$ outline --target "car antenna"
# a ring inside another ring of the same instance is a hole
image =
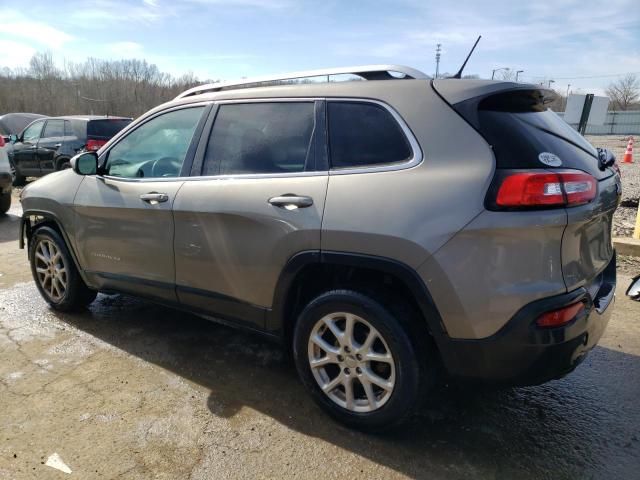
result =
[[[477,45],[481,38],[481,35],[479,35],[471,50],[457,73],[451,77],[449,78],[461,79],[462,75],[462,73],[470,57],[474,51]]]

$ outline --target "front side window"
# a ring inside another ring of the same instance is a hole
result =
[[[385,108],[376,104],[364,102],[338,102],[330,101],[328,105],[329,139],[331,162],[332,168],[344,168],[370,166],[403,162],[411,158],[412,152],[409,144],[401,128],[390,112]]]
[[[108,153],[105,171],[106,175],[128,178],[145,178],[174,177],[179,176],[196,128],[204,110],[203,106],[172,111],[153,118],[131,132],[115,145]]]
[[[40,121],[33,124],[26,128],[23,134],[23,142],[33,142],[38,140],[44,124],[44,121]]]
[[[48,120],[44,129],[43,138],[62,137],[65,135],[64,128],[64,120]]]
[[[312,156],[311,140],[315,123],[314,102],[257,102],[242,104],[223,104],[219,108],[208,145],[203,168],[203,175],[286,173],[300,172],[304,171]]]

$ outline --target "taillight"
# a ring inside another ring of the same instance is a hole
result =
[[[0,147],[4,147],[5,145],[5,141],[2,135],[0,135]]]
[[[542,315],[536,320],[536,324],[540,327],[550,328],[562,326],[567,324],[577,317],[585,309],[585,305],[582,301],[553,311],[547,312]]]
[[[500,183],[495,199],[496,206],[510,208],[552,207],[561,206],[573,206],[588,203],[596,197],[597,185],[594,177],[584,172],[576,170],[563,170],[556,172],[545,171],[535,172],[518,172],[506,175]]]
[[[96,151],[104,145],[106,144],[106,140],[98,140],[88,139],[86,145],[86,149],[90,151]]]

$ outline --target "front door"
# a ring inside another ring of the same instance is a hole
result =
[[[40,171],[36,153],[38,140],[40,139],[41,134],[45,121],[40,120],[33,123],[26,128],[19,139],[14,145],[11,155],[12,160],[16,168],[18,174],[24,176],[31,176],[29,175],[40,176]]]
[[[62,149],[65,138],[65,131],[64,127],[65,121],[62,119],[48,119],[36,149],[39,168],[42,175],[58,170],[56,164],[57,158],[57,153]]]
[[[183,183],[181,179],[183,164],[193,154],[190,147],[194,140],[196,130],[201,121],[205,107],[201,105],[161,113],[142,123],[101,156],[101,175],[86,177],[80,187],[75,199],[76,225],[76,249],[91,284],[103,290],[111,289],[176,302],[173,242],[175,232],[172,209],[177,193]]]
[[[251,327],[265,328],[265,312],[271,307],[277,280],[288,260],[300,251],[319,250],[321,225],[328,179],[326,170],[317,165],[319,138],[325,130],[316,127],[321,102],[307,101],[272,102],[220,104],[204,157],[201,176],[186,180],[174,203],[176,268],[176,283],[179,300],[190,307],[244,323]]]

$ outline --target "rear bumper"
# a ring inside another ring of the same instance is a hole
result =
[[[12,189],[12,177],[10,173],[8,172],[0,172],[0,194],[10,193]]]
[[[497,333],[485,339],[475,340],[449,340],[442,353],[446,369],[452,376],[513,385],[533,385],[564,376],[575,368],[600,339],[609,320],[613,308],[616,279],[616,253],[599,278],[599,287],[590,289],[580,288],[569,293],[543,299],[526,305]],[[544,329],[535,326],[535,320],[543,313],[563,307],[578,301],[585,301],[587,314],[563,327]]]

